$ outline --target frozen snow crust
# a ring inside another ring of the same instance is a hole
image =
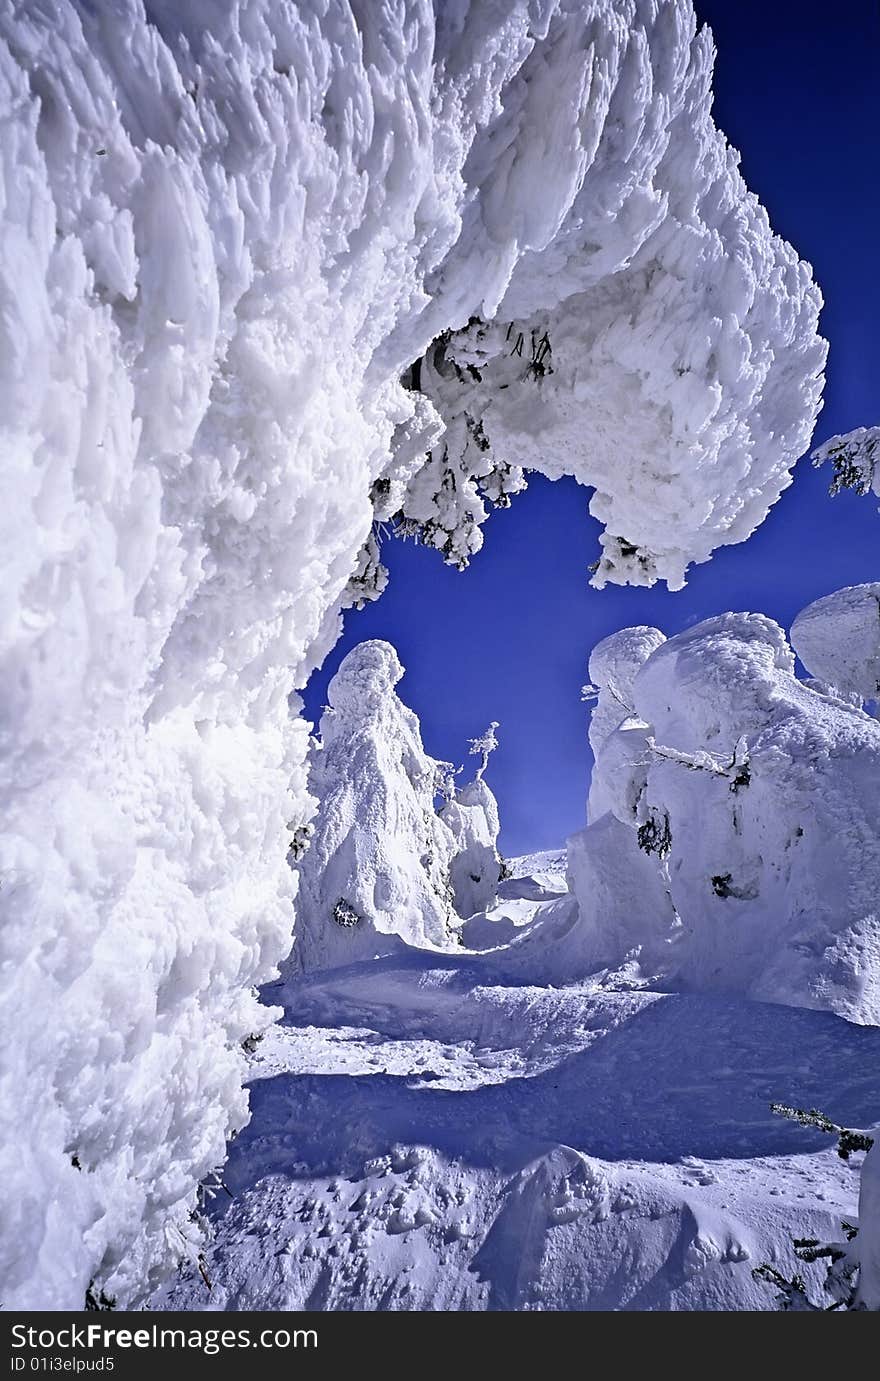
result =
[[[765,514],[808,441],[818,404],[825,347],[815,334],[819,294],[791,248],[773,236],[710,115],[711,44],[686,3],[557,3],[347,4],[41,2],[0,9],[0,85],[6,118],[0,132],[0,392],[3,439],[0,618],[3,1126],[16,1131],[0,1152],[5,1202],[0,1278],[4,1307],[81,1309],[90,1281],[125,1305],[196,1245],[195,1187],[224,1157],[227,1137],[247,1120],[242,1046],[270,1017],[253,994],[290,948],[293,885],[286,848],[313,808],[305,786],[306,730],[286,702],[335,640],[340,606],[382,587],[370,521],[398,510],[456,561],[478,546],[485,500],[505,501],[523,464],[597,485],[592,507],[608,528],[600,580],[682,579],[685,565],[746,536]],[[398,382],[432,345],[419,392]]]
[[[758,999],[825,1009],[857,1022],[880,1023],[880,852],[876,828],[880,797],[880,722],[821,683],[804,684],[794,676],[794,656],[779,625],[759,614],[724,614],[656,645],[629,681],[617,671],[620,658],[594,654],[589,666],[600,687],[591,738],[596,758],[588,828],[569,842],[569,870],[580,908],[579,957],[569,963],[587,973],[600,964],[636,960],[642,972],[694,989],[736,991]],[[864,673],[855,651],[866,608],[878,606],[871,587],[855,587],[818,600],[798,617],[793,632],[809,669],[854,687]],[[599,646],[649,650],[649,629],[625,630]]]

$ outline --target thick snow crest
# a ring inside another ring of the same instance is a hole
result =
[[[880,863],[876,827],[880,798],[880,726],[872,716],[835,694],[800,682],[794,677],[794,655],[778,625],[760,615],[726,613],[663,642],[647,657],[632,684],[632,710],[621,706],[619,724],[598,744],[594,793],[606,811],[569,844],[569,872],[580,904],[584,964],[613,963],[636,956],[645,974],[660,974],[693,989],[739,991],[757,999],[825,1009],[859,1022],[880,1023],[880,915],[877,904]],[[858,589],[840,592],[819,604],[862,611],[865,597]],[[821,621],[823,636],[831,637],[827,613]]]
[[[608,636],[593,648],[589,661],[590,685],[584,688],[585,697],[594,700],[589,729],[589,740],[595,764],[591,782],[588,812],[590,820],[598,820],[606,810],[612,809],[612,802],[621,790],[627,793],[627,773],[621,771],[620,755],[629,756],[628,744],[637,741],[644,728],[636,719],[633,702],[633,683],[637,672],[644,662],[666,639],[659,629],[647,626],[637,626],[620,630]],[[614,750],[608,751],[608,740],[619,728],[623,730]]]
[[[685,0],[477,4],[254,3],[61,0],[0,10],[0,385],[3,480],[0,604],[2,1005],[5,1040],[2,1124],[17,1131],[1,1152],[6,1205],[0,1274],[5,1307],[81,1308],[90,1282],[124,1305],[198,1245],[196,1186],[222,1161],[228,1136],[247,1119],[242,1048],[269,1018],[253,990],[275,972],[291,943],[294,880],[285,858],[313,808],[305,783],[307,731],[288,715],[288,698],[336,639],[340,606],[366,598],[383,584],[371,520],[401,512],[454,560],[474,549],[486,502],[505,502],[528,465],[597,485],[592,507],[608,528],[598,580],[682,579],[686,563],[749,534],[778,494],[813,427],[824,355],[810,270],[772,232],[710,117],[711,44]],[[440,915],[417,910],[426,934],[439,937]]]

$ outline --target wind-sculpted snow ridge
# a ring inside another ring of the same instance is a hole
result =
[[[598,674],[602,733],[595,736],[596,772],[590,798],[591,825],[569,843],[569,873],[580,909],[575,948],[582,973],[629,958],[641,971],[692,989],[737,991],[762,1000],[825,1009],[857,1022],[880,1023],[880,855],[876,827],[880,796],[880,723],[823,681],[832,675],[838,686],[864,686],[862,663],[850,656],[864,627],[871,587],[856,587],[815,602],[795,622],[801,656],[824,680],[803,684],[794,676],[794,656],[780,627],[762,615],[727,613],[649,648],[648,629],[626,630],[645,655],[610,728],[608,697],[612,682]]]
[[[502,502],[521,482],[517,466],[572,473],[597,488],[592,507],[608,528],[599,579],[682,579],[685,565],[748,535],[780,491],[814,424],[824,352],[815,330],[819,298],[807,268],[771,231],[710,116],[711,44],[685,0],[463,4],[270,3],[50,0],[0,10],[0,294],[4,577],[0,591],[2,802],[4,1227],[0,1288],[5,1307],[81,1308],[88,1289],[127,1304],[182,1255],[197,1253],[196,1191],[247,1116],[241,1048],[271,1017],[254,996],[290,947],[293,881],[284,857],[313,808],[305,786],[306,727],[288,715],[288,698],[335,641],[341,605],[366,599],[383,583],[372,519],[399,514],[457,558],[474,549],[486,497]]]

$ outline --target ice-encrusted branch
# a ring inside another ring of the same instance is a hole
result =
[[[833,475],[829,488],[830,495],[835,496],[847,488],[853,490],[860,495],[865,495],[873,491],[878,494],[880,452],[880,427],[859,427],[847,433],[837,435],[824,442],[810,454],[815,467],[831,462]]]

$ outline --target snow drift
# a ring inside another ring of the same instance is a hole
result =
[[[570,873],[580,906],[579,942],[584,973],[597,964],[636,958],[643,970],[691,988],[737,991],[762,1000],[827,1009],[858,1022],[880,1023],[880,849],[876,829],[880,795],[880,723],[820,681],[804,684],[794,676],[794,656],[780,627],[760,614],[724,614],[665,641],[655,630],[630,629],[607,640],[589,667],[601,686],[593,735],[597,769],[589,805],[599,816],[569,844]],[[812,669],[840,684],[865,684],[852,625],[833,611],[854,611],[856,626],[863,624],[870,586],[837,592],[809,607],[795,623],[801,655]],[[612,671],[617,671],[617,727],[610,727]],[[813,666],[812,648],[822,652],[821,664]]]
[[[686,563],[749,534],[775,499],[811,435],[825,350],[815,331],[820,296],[793,250],[774,235],[710,115],[711,41],[685,0],[461,4],[269,3],[43,0],[0,10],[0,383],[3,477],[0,690],[2,746],[2,1171],[6,1202],[0,1273],[5,1307],[81,1308],[87,1287],[131,1303],[175,1260],[197,1251],[196,1191],[247,1116],[242,1047],[271,1017],[254,996],[290,947],[293,884],[285,853],[312,809],[303,776],[308,734],[287,703],[336,638],[340,606],[374,595],[384,580],[370,523],[394,512],[459,562],[476,547],[487,502],[506,502],[527,465],[597,486],[592,509],[607,527],[600,579],[681,581]]]

